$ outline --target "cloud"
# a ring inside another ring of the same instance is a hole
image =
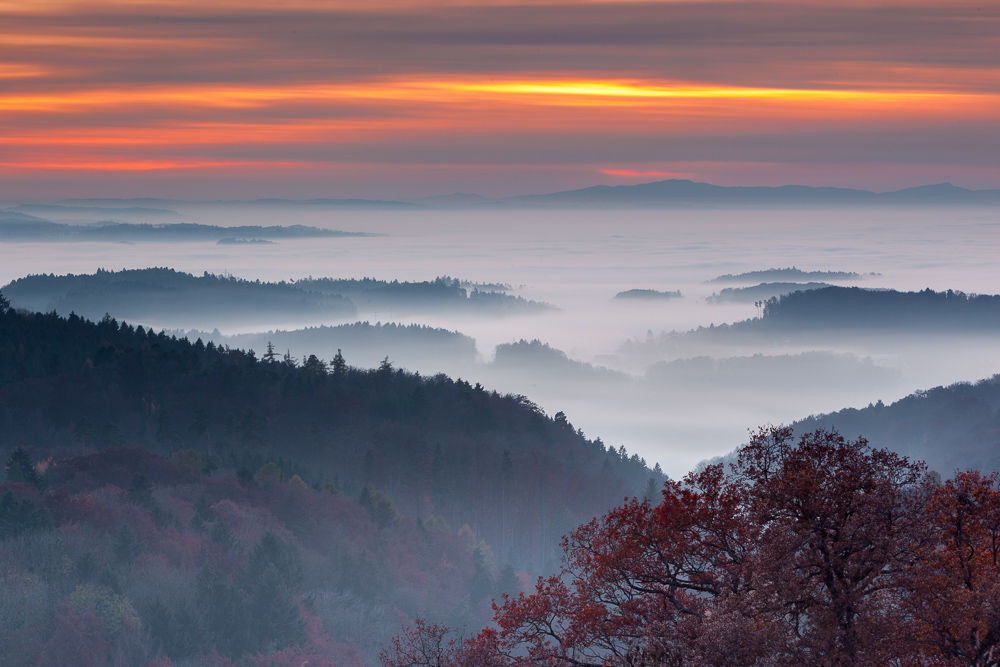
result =
[[[66,165],[114,171],[107,165],[175,165],[175,169],[226,170],[238,164],[272,164],[279,169],[345,163],[395,165],[434,164],[460,169],[462,165],[560,164],[559,173],[594,174],[595,165],[657,163],[668,173],[684,171],[662,160],[789,164],[783,180],[794,179],[797,163],[838,160],[846,165],[866,161],[922,161],[947,178],[948,169],[983,164],[983,155],[1000,151],[1000,6],[922,2],[847,3],[830,6],[812,2],[759,2],[427,3],[405,0],[356,7],[358,3],[161,2],[0,3],[0,37],[9,48],[0,63],[0,130],[5,138],[5,163],[41,170]]]
[[[640,177],[644,178],[649,177],[679,178],[685,176],[685,174],[672,172],[656,171],[640,171],[628,169],[600,169],[599,173],[607,175],[633,178]]]

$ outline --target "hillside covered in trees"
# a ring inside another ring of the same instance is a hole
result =
[[[880,401],[861,409],[849,408],[827,414],[809,417],[793,424],[797,432],[806,432],[818,428],[835,429],[850,437],[865,436],[875,445],[893,450],[914,459],[926,461],[931,468],[948,477],[957,469],[973,468],[985,471],[1000,470],[1000,375],[973,383],[961,383],[915,392],[889,405]]]
[[[968,294],[956,290],[938,291],[927,289],[917,292],[832,286],[808,289],[803,288],[763,300],[760,316],[731,323],[713,324],[688,331],[672,331],[626,341],[617,349],[622,358],[637,362],[651,363],[659,359],[723,354],[723,348],[737,349],[748,344],[766,348],[788,348],[815,349],[817,345],[839,347],[851,342],[901,341],[945,335],[967,339],[995,334],[1000,328],[1000,295]]]
[[[372,664],[378,646],[414,616],[479,627],[489,618],[488,598],[557,568],[560,536],[632,495],[652,494],[665,478],[638,457],[587,438],[561,413],[549,418],[525,397],[498,393],[444,375],[425,377],[396,368],[388,359],[376,370],[353,369],[340,354],[328,363],[312,355],[301,359],[270,350],[260,354],[180,339],[105,317],[97,323],[75,316],[18,312],[1,303],[0,316],[0,456],[6,463],[0,494],[0,584],[5,592],[0,613],[0,652],[22,664],[67,664],[68,654],[93,656],[91,664],[221,664]]]

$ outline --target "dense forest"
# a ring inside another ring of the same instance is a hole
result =
[[[414,616],[479,627],[489,619],[489,597],[523,587],[530,576],[557,570],[560,536],[631,495],[653,495],[665,477],[638,457],[585,437],[561,412],[550,418],[523,396],[503,395],[443,375],[425,377],[396,368],[388,358],[375,370],[356,369],[338,354],[328,363],[311,354],[301,359],[269,349],[260,354],[178,338],[106,317],[95,323],[80,317],[17,311],[0,302],[0,457],[6,464],[0,494],[0,579],[4,592],[0,618],[1,654],[20,664],[188,664],[372,664],[378,647]]]

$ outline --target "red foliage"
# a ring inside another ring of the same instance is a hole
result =
[[[154,484],[178,484],[195,482],[201,479],[201,473],[189,467],[172,464],[158,455],[140,447],[111,448],[70,459],[65,459],[52,465],[48,473],[52,481],[72,491],[76,491],[97,486],[112,485],[125,489],[134,475],[143,474]]]
[[[1000,497],[996,474],[986,476],[970,470],[935,488],[924,515],[934,533],[936,547],[911,575],[912,594],[905,599],[903,621],[915,642],[940,655],[962,665],[995,665],[1000,663]]]
[[[758,431],[727,476],[720,465],[665,485],[659,505],[634,499],[572,532],[564,541],[564,566],[562,575],[538,580],[534,592],[494,605],[496,626],[465,642],[447,640],[447,628],[420,623],[394,642],[382,656],[384,666],[421,665],[701,665],[710,664],[825,665],[878,665],[910,660],[927,661],[926,649],[913,642],[899,620],[901,601],[910,597],[914,573],[924,568],[934,543],[924,507],[932,489],[920,466],[889,452],[869,449],[865,441],[848,442],[835,433],[815,432],[794,442],[789,428]],[[982,607],[985,597],[973,601]]]

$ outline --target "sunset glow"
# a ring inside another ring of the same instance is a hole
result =
[[[548,165],[560,174],[553,187],[575,172],[581,186],[596,173],[610,179],[692,173],[685,165],[703,164],[696,176],[709,181],[745,163],[745,173],[763,183],[783,184],[808,171],[804,164],[843,162],[841,185],[859,185],[847,163],[897,163],[903,172],[936,173],[935,181],[976,173],[969,186],[986,187],[1000,180],[1000,88],[996,87],[997,67],[989,58],[1000,42],[1000,11],[894,2],[877,8],[811,9],[787,18],[776,5],[743,4],[705,25],[713,2],[590,3],[578,11],[559,3],[529,7],[505,4],[427,5],[415,2],[383,3],[368,13],[306,1],[280,11],[260,3],[241,10],[223,4],[208,12],[195,4],[108,2],[83,9],[72,3],[0,4],[0,35],[9,48],[0,62],[0,125],[5,149],[0,168],[13,187],[35,186],[17,170],[68,172],[87,172],[196,170],[203,175],[247,166],[288,173],[291,183],[303,169],[356,165],[358,174],[370,167],[405,183],[408,170],[432,168],[445,180],[413,187],[450,192],[449,173],[469,179],[472,168],[488,167],[492,177],[482,184],[497,193],[517,190],[526,165]],[[887,45],[875,25],[907,10],[906,31]],[[342,194],[395,195],[374,182],[344,182]],[[836,46],[831,38],[853,28],[855,46]],[[607,163],[663,165],[653,169],[605,169]],[[789,39],[771,44],[761,35],[784,29]],[[661,38],[648,26],[689,31]],[[603,30],[599,46],[577,36]],[[695,39],[709,24],[714,38]],[[527,60],[521,42],[535,44]],[[773,164],[766,174],[752,165]],[[280,175],[269,184],[282,189]]]

